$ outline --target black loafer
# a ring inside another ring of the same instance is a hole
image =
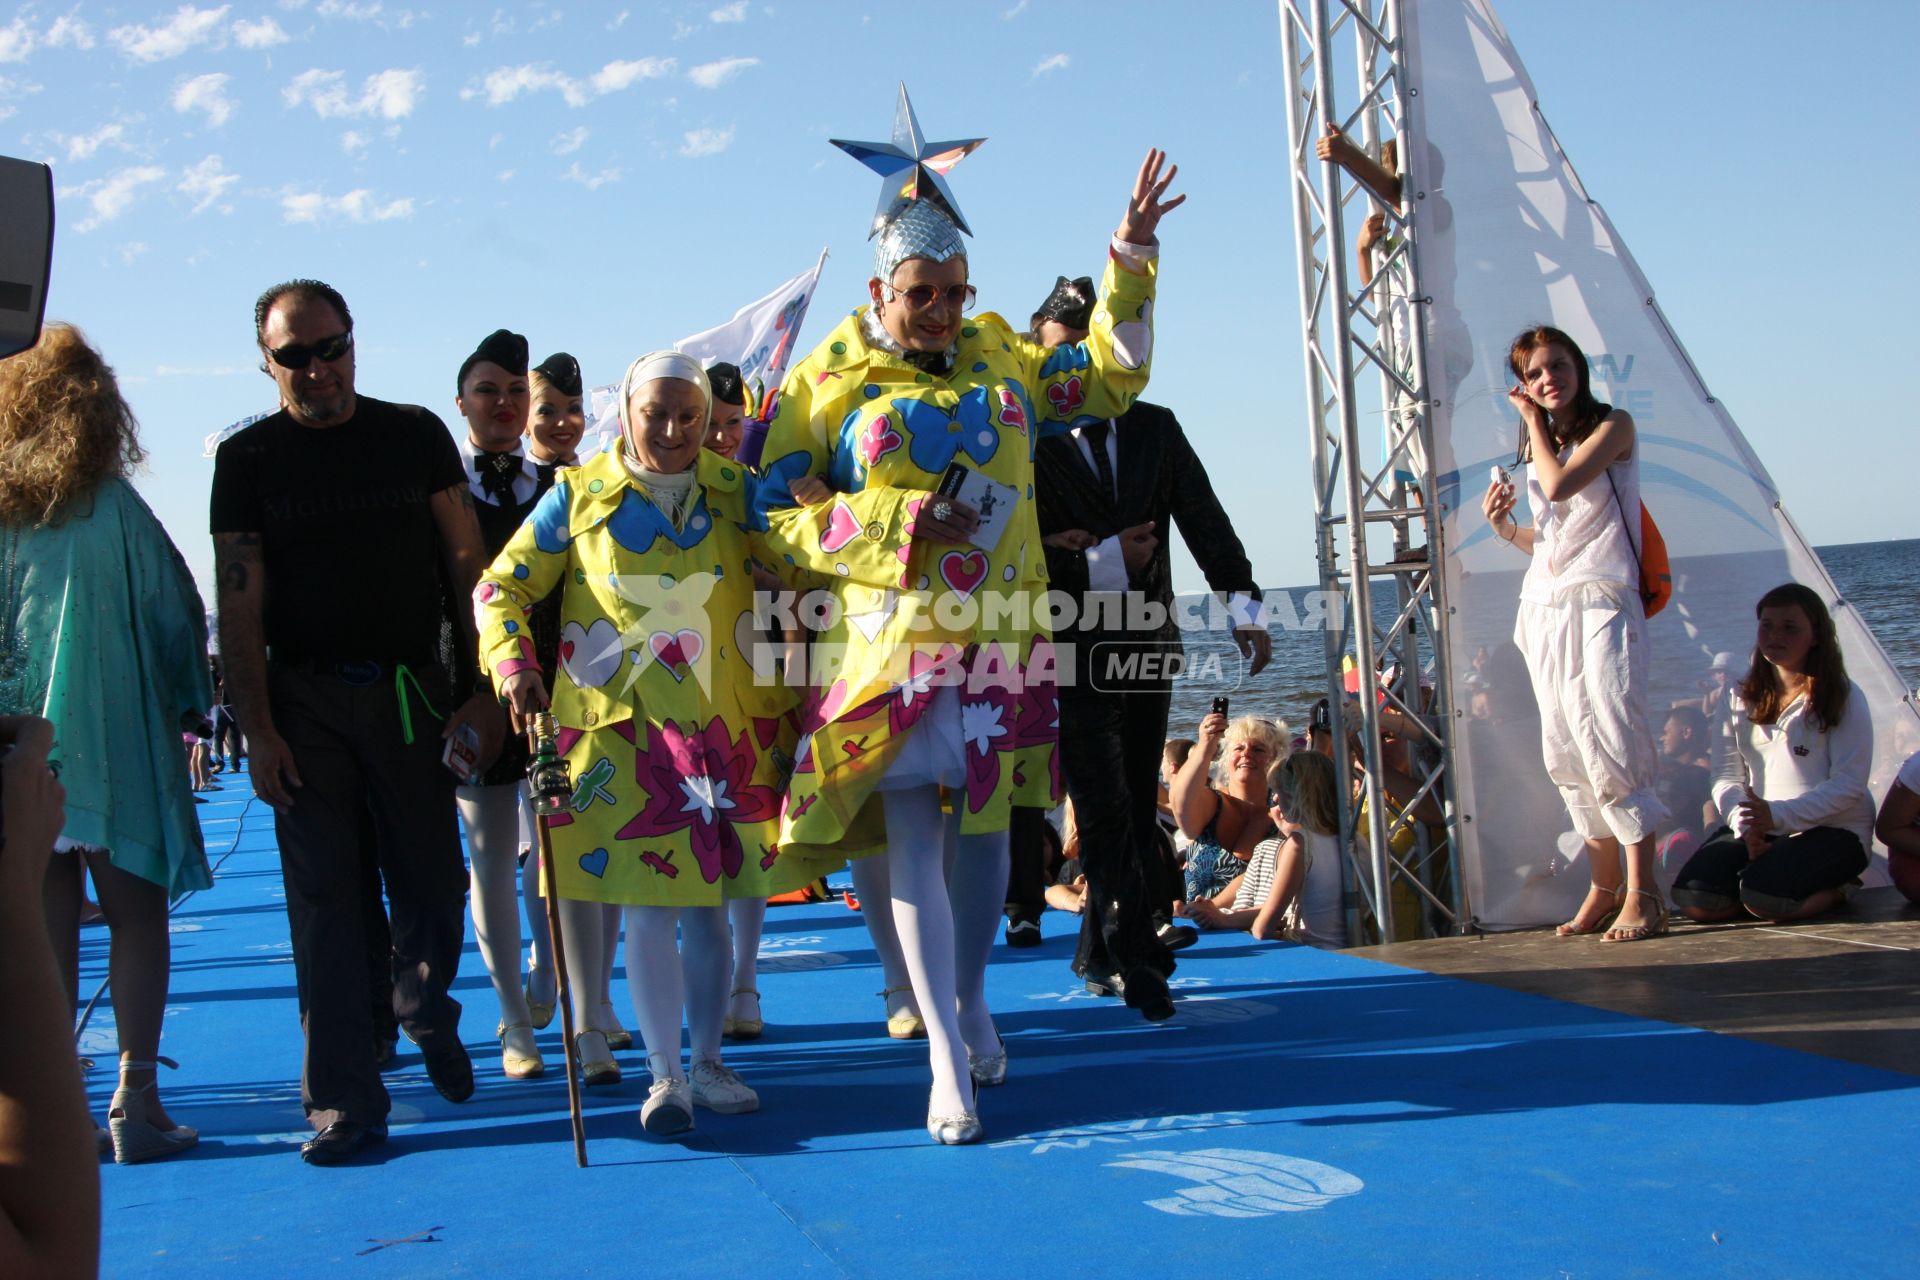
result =
[[[1163,1021],[1174,1016],[1175,1010],[1166,979],[1157,970],[1144,966],[1131,969],[1120,984],[1127,1006],[1138,1010],[1147,1021],[1154,1022]]]
[[[1194,944],[1198,939],[1198,930],[1166,924],[1158,930],[1158,940],[1170,951],[1182,949]]]
[[[1083,975],[1086,991],[1092,994],[1108,997],[1123,997],[1125,993],[1125,984],[1118,974],[1089,971]]]
[[[471,1061],[456,1032],[449,1030],[420,1036],[418,1043],[428,1075],[437,1091],[449,1102],[460,1103],[467,1101],[474,1094],[475,1084]]]
[[[312,1165],[329,1166],[346,1162],[367,1148],[384,1142],[388,1136],[385,1125],[365,1125],[341,1119],[327,1126],[300,1147],[302,1160]]]
[[[1040,925],[1035,921],[1023,918],[1008,918],[1005,928],[1005,939],[1009,947],[1025,949],[1041,945],[1043,937]]]

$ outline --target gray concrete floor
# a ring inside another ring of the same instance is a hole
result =
[[[1637,1016],[1681,1024],[1907,1074],[1920,1075],[1920,910],[1891,888],[1864,891],[1842,909],[1818,919],[1781,926],[1757,921],[1700,926],[1675,916],[1671,934],[1637,943],[1608,944],[1595,937],[1555,938],[1551,929],[1429,940],[1356,949],[1353,954],[1401,966]]]

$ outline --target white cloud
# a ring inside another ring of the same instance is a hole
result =
[[[554,155],[567,155],[578,151],[585,143],[589,136],[589,130],[584,126],[580,126],[570,131],[556,135],[549,143]]]
[[[220,155],[213,154],[185,170],[175,190],[196,202],[190,212],[195,215],[203,212],[220,201],[227,191],[241,181],[238,175],[225,173]],[[221,213],[231,212],[231,206],[222,206]]]
[[[42,85],[11,79],[0,75],[0,120],[4,120],[17,113],[17,108],[9,100],[27,96],[41,91]]]
[[[340,118],[376,115],[387,120],[401,119],[411,114],[424,89],[424,75],[417,69],[390,69],[367,76],[357,97],[349,95],[344,72],[310,68],[296,76],[282,91],[283,100],[290,109],[309,104],[320,118]]]
[[[462,37],[462,46],[469,48],[476,47],[481,43],[483,36],[477,32],[472,32]]]
[[[355,155],[365,151],[370,144],[369,136],[354,130],[346,130],[341,137],[341,145],[344,152],[349,155]]]
[[[461,91],[463,100],[484,95],[489,106],[503,106],[524,94],[552,91],[560,93],[570,107],[583,107],[594,97],[621,91],[641,80],[659,78],[671,74],[677,65],[673,58],[650,58],[608,62],[584,83],[543,63],[499,68],[487,74],[479,86],[469,86]]]
[[[116,251],[123,265],[130,265],[134,260],[148,252],[149,246],[144,242],[135,241],[122,244]]]
[[[729,148],[735,133],[735,127],[729,126],[724,129],[698,129],[684,133],[680,155],[690,158],[699,158],[718,154]]]
[[[124,55],[136,62],[150,63],[180,56],[200,45],[218,41],[221,36],[221,26],[231,6],[223,5],[217,8],[197,9],[190,5],[182,5],[164,25],[152,28],[138,24],[130,24],[109,30],[108,38]]]
[[[1016,18],[1028,8],[1029,0],[1018,0],[1013,6],[1002,13],[1003,20],[1010,21]]]
[[[371,23],[384,29],[390,28],[409,29],[417,18],[411,10],[387,10],[379,0],[373,0],[369,3],[354,3],[349,0],[321,0],[314,12],[322,18]]]
[[[687,74],[688,78],[699,87],[706,89],[716,89],[736,77],[740,72],[758,65],[760,60],[755,57],[732,57],[693,67]]]
[[[1058,53],[1045,58],[1032,69],[1031,78],[1036,79],[1041,76],[1059,70],[1067,68],[1070,64],[1070,55],[1063,53]]]
[[[231,366],[203,367],[179,367],[162,364],[155,367],[155,377],[219,377],[230,376],[240,372],[239,368]]]
[[[606,29],[610,31],[617,31],[626,21],[630,15],[630,10],[623,9],[612,19],[606,25]]]
[[[37,37],[35,30],[25,17],[16,17],[9,25],[0,28],[0,63],[25,62],[36,47]]]
[[[63,141],[67,149],[67,158],[71,163],[91,158],[102,146],[109,143],[122,144],[124,139],[124,126],[118,122],[100,127],[91,134],[65,136],[54,134],[55,139]]]
[[[233,114],[237,104],[227,96],[225,89],[231,77],[223,73],[206,73],[183,81],[176,87],[172,99],[173,109],[177,112],[203,111],[209,125],[216,128],[224,125]]]
[[[604,169],[592,175],[585,173],[577,162],[573,162],[565,173],[561,175],[563,180],[577,182],[591,190],[595,190],[606,184],[619,181],[623,171],[617,167]]]
[[[412,198],[401,198],[382,204],[367,189],[361,188],[336,197],[317,192],[284,192],[281,199],[284,221],[288,223],[308,223],[316,225],[340,220],[363,224],[410,218],[415,211]]]
[[[47,46],[56,48],[71,47],[82,50],[91,50],[96,43],[92,28],[72,13],[56,19],[49,27],[45,36]]]
[[[504,183],[511,181],[515,177],[516,170],[510,168],[500,171],[496,176],[497,181]]]
[[[83,234],[118,218],[136,202],[142,189],[160,181],[166,176],[166,170],[158,166],[137,166],[119,170],[104,179],[97,179],[72,187],[59,189],[57,195],[64,199],[72,198],[86,201],[92,213],[75,225],[75,231]]]
[[[232,30],[235,41],[240,47],[248,49],[265,49],[289,42],[291,38],[272,16],[256,20],[240,19],[233,24]]]
[[[745,20],[748,4],[747,0],[734,0],[711,11],[708,16],[712,22],[718,24],[739,23]]]
[[[604,95],[623,90],[640,80],[660,78],[671,74],[676,66],[675,59],[669,58],[646,57],[634,60],[609,62],[590,79],[595,94]]]

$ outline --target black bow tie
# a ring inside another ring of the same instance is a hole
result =
[[[475,467],[484,495],[502,505],[513,503],[514,484],[522,469],[522,458],[518,453],[510,451],[504,452],[476,451],[474,455]]]

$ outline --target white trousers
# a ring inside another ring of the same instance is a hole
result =
[[[1585,839],[1612,837],[1627,845],[1649,837],[1667,813],[1655,793],[1656,750],[1647,710],[1647,648],[1645,615],[1625,589],[1593,583],[1570,590],[1565,600],[1551,605],[1521,601],[1513,639],[1527,661],[1541,718],[1541,745],[1548,774],[1558,788],[1576,830]]]

